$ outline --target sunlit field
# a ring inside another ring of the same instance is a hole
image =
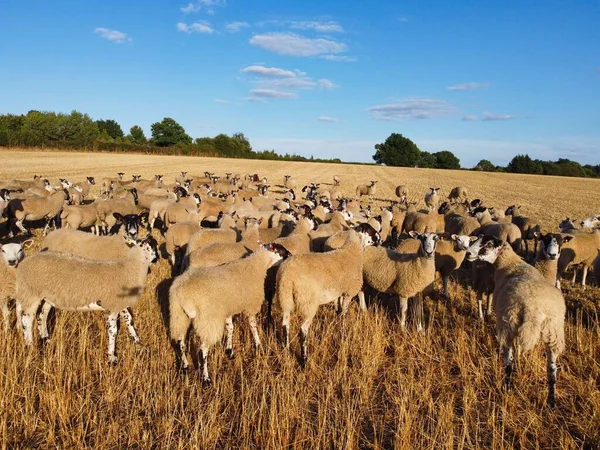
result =
[[[148,274],[146,292],[133,311],[142,346],[133,345],[122,328],[117,341],[119,364],[111,368],[106,359],[107,337],[102,313],[55,312],[51,341],[43,348],[26,349],[21,332],[13,327],[5,333],[0,353],[0,441],[1,448],[258,448],[373,448],[600,449],[600,291],[591,275],[587,291],[564,280],[563,289],[567,302],[566,351],[559,360],[557,408],[552,412],[546,405],[546,361],[542,346],[520,360],[512,392],[501,391],[502,367],[492,322],[479,322],[468,264],[452,276],[449,301],[437,294],[425,300],[426,332],[401,331],[393,305],[387,299],[371,300],[368,311],[362,314],[354,301],[345,320],[337,315],[333,304],[321,307],[311,329],[308,365],[302,370],[299,363],[299,323],[292,321],[291,352],[284,351],[278,338],[279,316],[275,332],[262,328],[263,350],[256,354],[246,318],[235,318],[235,360],[228,360],[221,345],[212,350],[208,361],[214,385],[205,389],[196,370],[184,378],[177,373],[166,325],[171,268],[164,257]],[[388,206],[398,184],[408,185],[410,199],[424,206],[423,197],[428,187],[439,187],[442,198],[457,184],[466,185],[472,198],[478,197],[502,210],[513,204],[521,205],[523,213],[539,220],[545,231],[558,231],[558,222],[566,216],[580,218],[600,212],[600,180],[441,170],[204,158],[1,150],[0,179],[30,179],[35,173],[56,181],[61,177],[80,182],[87,176],[112,177],[122,170],[128,180],[134,172],[148,179],[160,173],[168,183],[184,169],[192,176],[210,172],[257,173],[268,178],[273,196],[281,196],[284,174],[292,174],[301,182],[332,183],[333,174],[341,176],[341,191],[354,198],[356,185],[378,180],[375,206]],[[35,229],[35,244],[27,254],[39,251],[42,229]],[[159,230],[152,233],[163,244]],[[91,194],[99,194],[98,183]]]

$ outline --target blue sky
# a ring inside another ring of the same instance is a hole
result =
[[[245,132],[256,150],[270,149],[318,157],[338,157],[347,161],[371,161],[375,143],[382,142],[391,132],[400,132],[428,151],[452,150],[467,168],[484,158],[503,165],[518,152],[545,159],[565,157],[585,163],[600,163],[600,2],[528,1],[484,2],[410,1],[344,2],[260,0],[116,1],[4,0],[0,7],[0,113],[26,113],[29,109],[86,112],[94,118],[116,119],[126,132],[133,124],[141,125],[149,136],[150,124],[168,115],[180,122],[193,137]]]

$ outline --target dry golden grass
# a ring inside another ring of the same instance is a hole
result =
[[[600,352],[599,289],[568,288],[565,294],[569,308],[566,352],[559,361],[558,407],[553,413],[546,408],[545,359],[541,347],[522,360],[512,392],[505,394],[499,390],[502,370],[492,324],[480,324],[476,318],[474,295],[468,285],[468,271],[459,272],[449,287],[453,301],[426,300],[427,335],[400,331],[392,309],[384,302],[361,315],[354,304],[344,323],[330,307],[322,307],[311,329],[310,358],[306,369],[301,371],[296,356],[298,352],[297,323],[293,323],[292,353],[283,352],[274,333],[264,334],[264,352],[256,356],[246,321],[236,317],[235,361],[225,358],[221,347],[214,348],[209,361],[214,385],[205,390],[194,372],[187,380],[175,375],[174,358],[163,321],[170,275],[168,263],[163,259],[148,275],[147,290],[134,312],[143,347],[132,346],[122,329],[118,340],[119,366],[106,366],[106,336],[103,315],[57,312],[52,341],[42,350],[30,350],[24,347],[22,336],[13,329],[5,334],[0,356],[0,441],[2,448],[358,448],[600,448]],[[263,173],[279,185],[284,173],[294,174],[301,182],[314,181],[330,182],[333,174],[341,175],[343,191],[353,196],[356,184],[379,179],[377,198],[392,198],[395,184],[408,184],[412,198],[421,200],[428,186],[440,186],[444,195],[456,184],[466,184],[470,193],[502,208],[514,203],[522,204],[524,213],[539,219],[549,231],[565,216],[580,217],[599,212],[598,180],[377,167],[153,156],[2,151],[0,178],[29,178],[34,174],[80,181],[85,175],[112,176],[119,171],[140,173],[147,177],[161,172],[169,182],[181,169],[200,175],[204,170]],[[39,229],[36,233],[36,250],[40,242]]]

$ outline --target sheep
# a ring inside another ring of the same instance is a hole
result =
[[[595,215],[597,216],[592,216],[585,218],[581,221],[581,224],[582,228],[600,228],[600,215]]]
[[[97,210],[97,214],[99,222],[105,233],[115,225],[117,221],[113,213],[118,213],[124,216],[131,214],[137,214],[139,211],[137,205],[137,191],[134,187],[125,198],[102,200],[95,202]]]
[[[293,255],[309,253],[311,250],[311,241],[310,232],[315,229],[315,224],[314,220],[305,217],[305,218],[300,219],[294,230],[290,235],[276,239],[274,242],[281,245]]]
[[[472,213],[477,219],[481,225],[477,232],[477,234],[496,237],[511,244],[516,251],[520,251],[522,236],[520,229],[515,224],[509,223],[500,223],[493,221],[488,208],[480,207],[476,209]]]
[[[566,218],[562,220],[559,224],[559,228],[561,233],[568,234],[566,233],[572,234],[581,232],[582,230],[578,229],[576,225],[578,223],[577,219],[573,218],[566,217]]]
[[[302,366],[306,364],[308,355],[307,346],[307,339],[309,328],[318,309],[319,305],[338,301],[344,313],[347,309],[350,300],[360,292],[362,284],[363,248],[378,243],[380,239],[379,235],[367,224],[360,224],[358,231],[351,230],[343,232],[345,239],[341,248],[325,253],[312,253],[293,256],[281,264],[277,272],[274,302],[281,309],[285,348],[289,349],[289,325],[291,312],[296,308],[302,318],[301,332]]]
[[[520,210],[521,207],[516,205],[509,206],[505,212],[505,216],[512,216],[512,222],[519,227],[522,237],[522,243],[524,243],[525,249],[525,257],[527,258],[529,254],[529,249],[528,240],[534,240],[534,245],[533,254],[537,254],[537,247],[538,241],[537,234],[541,232],[541,225],[528,217],[521,215]]]
[[[404,232],[416,231],[419,235],[428,232],[433,233],[444,230],[444,226],[442,222],[445,216],[437,214],[433,211],[429,213],[424,213],[417,211],[409,211],[406,215],[402,228]]]
[[[586,287],[586,282],[588,270],[592,267],[596,258],[597,254],[600,249],[600,230],[596,229],[591,233],[579,233],[571,235],[572,239],[564,244],[561,251],[558,262],[558,282],[557,286],[560,290],[560,278],[566,269],[571,265],[579,265],[583,266],[583,271],[582,286],[585,291]],[[571,284],[575,284],[577,272],[575,268]]]
[[[73,184],[73,188],[78,188],[80,191],[84,199],[88,197],[91,186],[95,185],[96,183],[95,178],[92,176],[88,176],[85,181]]]
[[[169,291],[170,326],[169,331],[172,344],[175,350],[178,369],[186,372],[189,367],[186,344],[186,336],[191,323],[200,341],[202,372],[202,380],[205,385],[211,385],[211,378],[208,371],[207,359],[209,349],[221,339],[225,323],[227,328],[227,338],[226,353],[231,359],[234,355],[232,346],[233,324],[233,315],[243,313],[247,316],[256,348],[260,349],[261,345],[256,317],[265,301],[264,283],[269,268],[283,259],[288,253],[277,244],[266,244],[249,257],[220,266],[191,269],[175,279]]]
[[[339,186],[341,184],[341,180],[339,176],[338,175],[334,175],[333,178],[333,182],[334,186]]]
[[[298,185],[297,180],[290,175],[285,175],[284,178],[284,187],[290,190],[296,189]]]
[[[38,323],[40,338],[45,341],[48,337],[46,318],[51,307],[74,311],[102,311],[106,312],[108,331],[108,364],[117,364],[116,352],[117,320],[120,315],[125,319],[130,333],[133,328],[130,315],[125,313],[129,307],[135,306],[143,293],[145,281],[150,263],[156,261],[158,253],[156,242],[151,236],[142,241],[129,241],[132,246],[125,258],[108,261],[93,260],[58,252],[42,252],[26,258],[17,268],[16,283],[16,300],[21,312],[21,320],[25,341],[29,345],[33,345],[33,319],[41,303],[45,302]]]
[[[63,228],[71,228],[76,230],[80,228],[92,227],[95,234],[99,234],[100,221],[98,219],[97,215],[98,213],[96,204],[91,204],[87,205],[65,205],[60,215]]]
[[[161,220],[163,230],[165,230],[165,216],[167,207],[177,201],[171,198],[167,198],[165,199],[161,199],[155,200],[151,203],[149,211],[148,222],[148,230],[150,233],[154,226],[156,219],[160,218]]]
[[[218,242],[234,243],[237,242],[239,234],[237,229],[229,227],[224,227],[216,229],[201,229],[191,236],[187,244],[186,255],[188,255],[199,248],[211,243]]]
[[[377,181],[371,181],[369,185],[358,185],[356,189],[356,198],[359,199],[362,195],[367,195],[369,200],[372,200],[373,197],[376,193],[376,187]]]
[[[403,254],[390,249],[373,247],[365,249],[364,253],[363,274],[364,283],[376,291],[395,294],[398,298],[401,316],[401,328],[406,329],[406,320],[409,298],[415,297],[433,285],[435,276],[435,253],[439,238],[438,234],[428,232],[421,234],[414,232],[410,232],[410,236],[420,241],[418,252],[414,253]],[[418,302],[415,308],[417,312],[417,328],[419,332],[423,332],[422,323],[422,298]],[[363,290],[359,294],[360,308],[365,311],[366,307]]]
[[[201,230],[200,224],[192,222],[182,222],[171,225],[165,234],[165,250],[173,269],[174,273],[179,273],[189,240],[193,235]]]
[[[42,234],[46,236],[49,227],[52,222],[56,228],[56,219],[60,214],[63,208],[64,202],[70,198],[66,190],[60,190],[46,198],[12,199],[8,204],[8,214],[11,220],[11,225],[16,225],[20,231],[28,235],[31,234],[23,225],[23,221],[32,221],[45,219],[45,226]],[[9,237],[13,237],[13,227],[11,226]]]
[[[566,310],[565,300],[561,292],[545,280],[543,276],[535,269],[522,261],[509,244],[494,237],[488,236],[483,239],[483,247],[478,255],[479,259],[494,265],[495,269],[494,281],[495,285],[494,293],[496,320],[496,333],[504,360],[504,386],[509,388],[515,361],[521,354],[530,350],[541,340],[546,345],[548,390],[547,404],[554,410],[556,394],[557,359],[565,349],[564,325]]]
[[[427,206],[429,210],[433,210],[437,208],[439,201],[439,197],[437,191],[441,189],[440,188],[436,188],[430,187],[430,189],[425,196],[425,203]]]
[[[7,189],[0,189],[0,218],[2,218],[4,214],[4,212],[10,200],[10,191]]]
[[[466,259],[472,263],[472,284],[475,291],[478,305],[478,316],[480,320],[484,320],[482,304],[484,294],[487,298],[487,304],[486,313],[487,317],[491,316],[493,309],[493,294],[495,286],[494,281],[494,266],[487,262],[479,260],[478,256],[483,244],[484,235],[479,235],[466,252]]]
[[[468,202],[468,192],[465,186],[456,186],[451,190],[449,195],[448,196],[448,201],[452,203],[457,203]]]
[[[200,223],[203,218],[199,214],[196,208],[184,205],[177,203],[171,203],[166,207],[164,217],[164,228],[168,229],[172,225],[177,223],[188,222],[195,222]]]
[[[0,252],[2,255],[2,260],[0,263],[0,307],[3,317],[5,331],[8,331],[10,325],[9,306],[9,302],[15,299],[16,281],[16,269],[25,256],[24,250],[33,244],[33,240],[28,240],[21,243],[11,243],[0,245]]]
[[[406,203],[409,190],[408,192],[408,187],[405,185],[398,185],[395,189],[395,195],[399,198],[398,202],[401,203]]]
[[[466,256],[466,252],[469,248],[471,243],[478,238],[473,236],[451,234],[445,233],[442,237],[449,237],[449,240],[443,239],[437,243],[435,255],[435,271],[439,273],[442,278],[443,284],[443,293],[444,297],[449,298],[448,289],[448,283],[450,274],[461,266]],[[398,253],[417,253],[421,243],[419,240],[409,239],[400,243],[395,249]]]
[[[564,237],[560,234],[554,234],[550,233],[543,235],[536,231],[536,237],[541,243],[535,259],[533,265],[543,276],[548,281],[553,285],[557,286],[558,272],[558,261],[563,244],[568,242],[574,238],[571,236],[566,236]]]
[[[444,231],[451,234],[470,235],[479,229],[480,225],[477,219],[468,215],[468,204],[456,203],[451,205],[449,202],[443,202],[437,212],[444,215]]]
[[[334,234],[338,232],[350,229],[347,220],[342,212],[336,210],[332,215],[332,219],[326,224],[319,225],[317,229],[310,232],[311,242],[311,247],[313,251],[322,252],[325,241]]]

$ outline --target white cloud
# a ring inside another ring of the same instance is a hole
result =
[[[188,13],[192,13],[199,12],[201,9],[201,5],[190,2],[186,5],[180,8],[181,11],[187,14]]]
[[[229,100],[221,99],[215,99],[214,101],[215,103],[224,104],[230,104],[230,101]]]
[[[93,31],[98,34],[103,38],[115,43],[119,43],[132,42],[131,38],[127,36],[127,34],[116,30],[112,30],[105,28],[97,28]]]
[[[260,65],[253,65],[245,68],[240,71],[246,73],[268,77],[296,77],[296,73],[291,71],[273,67],[267,67]]]
[[[317,83],[308,78],[302,77],[304,78],[286,78],[267,80],[261,81],[257,84],[262,87],[275,88],[282,88],[294,90],[301,89],[312,89],[317,86]]]
[[[214,7],[218,6],[223,8],[226,4],[226,0],[198,0],[195,2],[190,2],[184,6],[179,9],[186,14],[200,12],[204,8],[208,14],[214,14]]]
[[[357,57],[338,55],[322,55],[321,58],[324,59],[332,61],[349,62],[357,62]]]
[[[491,83],[487,82],[465,82],[467,83],[456,84],[458,85],[449,86],[445,89],[452,91],[466,91],[480,89],[485,89],[489,87]]]
[[[290,23],[289,27],[293,29],[297,29],[306,30],[311,29],[317,32],[322,33],[342,32],[344,31],[341,25],[334,21],[327,21],[323,22],[317,21],[295,21]]]
[[[265,100],[261,98],[253,97],[247,97],[246,100],[250,102],[263,103],[265,102]]]
[[[319,85],[322,89],[326,89],[326,90],[338,88],[339,86],[332,82],[332,81],[322,78],[324,79],[320,79],[317,81]]]
[[[330,123],[337,123],[341,122],[339,119],[327,116],[319,116],[317,119],[318,121]]]
[[[389,121],[408,119],[428,119],[446,116],[457,112],[454,107],[443,100],[427,98],[406,98],[408,99],[398,100],[393,103],[375,106],[368,109],[373,119]]]
[[[236,22],[231,22],[226,24],[225,27],[227,31],[231,33],[235,33],[241,31],[242,29],[250,27],[250,24],[247,22],[234,21]]]
[[[297,98],[298,96],[297,94],[292,92],[284,91],[273,89],[253,89],[249,92],[253,97],[260,98],[269,98],[288,99]]]
[[[180,31],[190,34],[194,32],[206,34],[211,34],[215,31],[208,22],[204,21],[196,22],[189,25],[181,22],[177,23],[176,27]]]
[[[331,39],[319,38],[308,38],[297,34],[284,32],[283,33],[275,32],[259,34],[253,36],[250,40],[250,44],[258,46],[268,51],[284,55],[304,57],[334,55],[343,52],[347,50],[347,46],[343,43]]]
[[[478,120],[477,116],[473,115],[466,115],[461,119],[464,121],[476,121]]]
[[[504,115],[494,114],[488,112],[484,112],[481,119],[483,121],[499,121],[512,120],[516,118],[516,116],[505,114]]]

